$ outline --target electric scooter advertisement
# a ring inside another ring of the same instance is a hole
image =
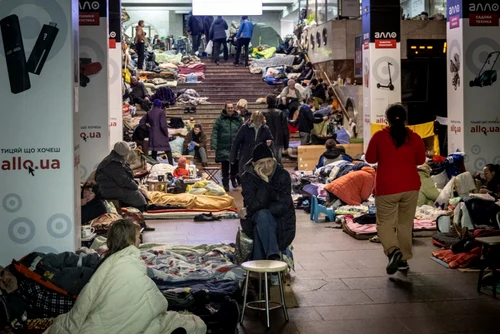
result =
[[[382,5],[381,1],[373,0],[364,0],[363,5],[363,93],[364,126],[363,136],[366,147],[372,134],[379,129],[381,124],[385,124],[385,111],[390,104],[401,102],[401,65],[400,32],[401,21],[400,12],[400,6],[398,1],[385,1]]]
[[[500,5],[494,2],[476,1],[448,1],[448,12],[452,18],[448,23],[448,55],[450,67],[448,75],[448,112],[450,120],[449,132],[449,145],[450,151],[461,150],[465,152],[466,168],[475,171],[481,171],[487,163],[500,164],[500,153],[497,146],[500,141],[500,100],[498,74],[500,67],[500,27],[499,23]]]
[[[100,162],[110,152],[109,99],[109,84],[108,67],[109,51],[108,0],[79,0],[80,50],[80,87],[79,92],[81,165],[80,163],[81,181],[85,182],[89,176],[97,167]]]
[[[75,109],[74,82],[74,49],[78,42],[73,32],[74,14],[78,9],[78,1],[64,0],[0,0],[0,76],[4,82],[0,87],[0,97],[6,117],[0,123],[2,146],[0,150],[0,209],[2,220],[0,227],[0,265],[5,265],[33,251],[48,252],[60,252],[75,249],[78,242],[75,231],[79,229],[79,197],[75,196],[74,181],[78,168],[73,162],[78,150],[78,143],[74,141],[73,129],[78,123],[78,115]]]

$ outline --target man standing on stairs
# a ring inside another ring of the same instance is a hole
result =
[[[237,46],[234,65],[237,66],[239,65],[239,59],[241,55],[242,47],[244,47],[245,56],[244,61],[245,59],[245,67],[249,66],[248,62],[249,56],[249,45],[253,35],[253,31],[254,27],[253,23],[248,20],[248,16],[242,16],[242,20],[241,20],[239,29],[235,37],[235,41],[237,41]]]
[[[287,117],[283,111],[277,108],[277,97],[271,94],[266,97],[267,109],[263,110],[263,113],[266,119],[266,124],[270,129],[271,132],[274,139],[274,143],[273,150],[274,156],[278,163],[281,163],[282,151],[284,149],[288,149],[289,141],[289,131]]]
[[[230,163],[230,154],[235,136],[243,123],[242,119],[235,111],[233,103],[226,103],[221,115],[217,119],[212,130],[211,139],[211,147],[215,152],[215,161],[221,164],[223,188],[227,191],[229,191],[229,177],[231,177],[231,181],[233,188],[238,187],[239,178],[238,175],[238,160],[233,164]]]
[[[190,15],[187,24],[187,31],[190,36],[191,34],[192,44],[192,54],[197,54],[195,53],[199,51],[199,49],[201,42],[201,38],[202,34],[204,31],[204,26],[202,17],[192,15],[192,11],[191,10]]]
[[[227,61],[228,57],[227,36],[226,31],[228,29],[228,25],[226,21],[221,16],[217,16],[216,20],[213,23],[210,28],[209,35],[209,39],[213,42],[213,46],[212,57],[215,63],[218,65],[220,53],[220,47],[223,46],[224,54],[224,60]]]

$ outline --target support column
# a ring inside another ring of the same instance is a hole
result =
[[[362,10],[363,42],[363,117],[364,121],[363,128],[364,147],[366,151],[371,135],[371,124],[385,123],[385,111],[389,105],[401,101],[401,75],[400,27],[401,23],[400,5],[398,0],[363,0]]]
[[[447,5],[447,31],[448,85],[447,89],[448,109],[448,149],[449,153],[460,151],[465,153],[465,160],[466,168],[471,171],[481,171],[486,164],[491,163],[500,164],[499,144],[500,140],[500,105],[499,82],[497,82],[497,72],[500,67],[500,33],[499,18],[500,4],[490,1],[448,0]]]
[[[110,145],[109,149],[110,151],[115,143],[123,140],[123,130],[122,107],[123,102],[122,98],[121,73],[121,67],[123,54],[122,48],[121,5],[121,0],[109,0],[109,70],[109,113]]]
[[[1,143],[0,152],[0,215],[2,219],[0,226],[0,265],[5,265],[33,251],[48,252],[74,251],[80,244],[80,206],[78,156],[79,139],[73,130],[78,128],[77,98],[78,84],[78,0],[17,0],[13,1],[0,1],[0,76],[3,82],[0,88],[0,98],[2,102],[3,118],[0,124]]]
[[[79,90],[80,124],[81,170],[81,180],[85,181],[100,162],[109,152],[110,131],[109,122],[109,79],[108,74],[109,64],[109,45],[108,4],[108,0],[79,0],[80,12],[80,86]]]

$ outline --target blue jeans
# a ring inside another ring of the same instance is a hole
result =
[[[277,237],[277,221],[268,209],[263,209],[256,212],[253,217],[254,223],[254,231],[253,260],[268,260],[276,257],[280,258],[280,252]]]

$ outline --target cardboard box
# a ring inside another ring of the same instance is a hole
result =
[[[324,153],[326,149],[324,145],[302,145],[298,147],[298,171],[312,171],[317,164],[320,156]],[[339,145],[345,148],[347,154],[354,158],[358,155],[363,154],[363,143],[357,143],[355,144],[349,144]]]

